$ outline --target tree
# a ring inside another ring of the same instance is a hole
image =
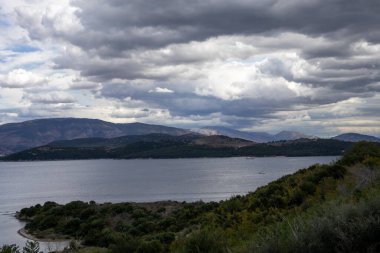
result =
[[[43,253],[41,252],[40,251],[40,247],[38,242],[36,241],[27,241],[24,248],[23,249],[23,253]]]
[[[14,244],[10,245],[3,245],[0,249],[0,253],[20,253],[18,246],[17,246]]]

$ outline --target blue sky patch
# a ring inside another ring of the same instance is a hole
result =
[[[25,53],[40,51],[40,49],[38,48],[23,44],[18,44],[20,45],[16,45],[10,48],[10,50],[14,52]]]
[[[8,20],[2,11],[1,6],[0,8],[0,27],[6,27],[10,26],[10,24]]]
[[[26,70],[30,70],[35,69],[43,65],[45,63],[41,62],[34,62],[32,63],[24,64],[20,67]]]

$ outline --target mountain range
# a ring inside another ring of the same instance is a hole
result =
[[[206,135],[223,135],[235,138],[239,138],[253,141],[259,143],[274,142],[278,141],[304,139],[318,139],[318,136],[310,135],[295,131],[282,131],[276,134],[270,134],[265,132],[261,132],[241,131],[225,127],[217,126],[209,126],[197,129],[192,129],[193,132],[195,132]],[[373,136],[355,133],[345,133],[330,138],[332,139],[350,142],[366,141],[373,142],[380,142],[380,138]]]
[[[159,133],[173,135],[183,135],[191,132],[188,130],[158,125],[154,125],[139,123],[117,124],[96,119],[76,118],[52,118],[50,119],[40,119],[22,122],[5,124],[0,126],[0,154],[7,154],[16,152],[34,147],[40,146],[58,140],[69,140],[81,138],[111,138],[129,135],[144,135],[152,133]]]
[[[373,136],[360,134],[356,133],[346,133],[333,137],[332,139],[351,142],[365,141],[374,142],[380,142],[380,138],[378,138]]]
[[[240,138],[250,140],[259,143],[264,143],[268,142],[286,140],[307,139],[314,139],[319,137],[304,134],[304,133],[293,131],[282,131],[278,133],[273,135],[265,132],[259,132],[241,131],[225,127],[215,126],[210,126],[197,129],[191,129],[194,131],[206,135],[223,135],[236,138]]]
[[[0,125],[0,155],[5,155],[53,143],[53,147],[57,143],[65,144],[57,141],[76,140],[80,143],[87,142],[102,143],[107,142],[107,145],[102,145],[105,147],[111,143],[117,146],[118,140],[125,145],[125,141],[130,142],[138,139],[141,142],[146,142],[153,141],[148,138],[153,138],[153,134],[165,135],[165,141],[171,136],[177,137],[182,136],[181,138],[175,138],[175,142],[192,139],[191,145],[204,145],[212,147],[219,147],[239,148],[256,143],[263,143],[305,139],[314,140],[319,137],[304,134],[299,132],[287,131],[283,131],[273,135],[265,132],[257,132],[241,131],[229,128],[218,126],[206,127],[191,130],[165,126],[140,123],[135,123],[117,124],[96,119],[76,118],[53,118],[49,119],[40,119],[16,123],[11,123]],[[380,142],[379,138],[372,136],[364,135],[353,133],[349,133],[336,136],[331,139],[340,141],[353,142],[363,140],[375,142]],[[71,141],[70,145],[77,142]]]
[[[234,138],[239,138],[253,141],[259,143],[263,143],[268,142],[273,140],[273,136],[265,132],[246,132],[220,126],[208,126],[210,127],[205,127],[197,129],[192,129],[193,132],[196,132],[205,135],[223,135],[228,136]]]

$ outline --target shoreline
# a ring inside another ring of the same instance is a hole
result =
[[[3,160],[0,156],[0,162],[8,163],[12,163],[14,162],[18,163],[33,162],[51,162],[74,161],[88,161],[95,160],[93,161],[106,160],[120,161],[139,160],[170,160],[193,159],[213,159],[236,158],[244,158],[248,159],[263,158],[293,158],[316,157],[341,157],[342,153],[338,154],[332,154],[324,155],[326,154],[318,155],[319,154],[311,155],[268,155],[250,156],[246,155],[238,156],[211,156],[189,157],[171,157],[149,158],[99,158],[77,159],[74,158],[70,159],[47,159],[25,160]]]
[[[20,228],[17,232],[19,235],[29,240],[41,242],[67,242],[71,240],[69,239],[47,239],[49,238],[44,239],[38,238],[30,234],[23,228],[21,230]]]

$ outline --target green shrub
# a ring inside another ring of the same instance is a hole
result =
[[[376,198],[368,201],[363,201],[356,205],[350,204],[342,205],[336,202],[334,206],[322,209],[311,217],[305,216],[290,220],[287,219],[282,222],[263,230],[256,235],[252,243],[248,246],[247,251],[252,251],[260,253],[272,253],[276,252],[287,253],[332,253],[349,252],[353,253],[368,252],[380,252],[380,199]]]
[[[39,204],[36,205],[29,208],[25,208],[21,209],[20,214],[18,214],[22,217],[26,217],[29,218],[34,216],[41,210],[42,206]]]
[[[69,220],[64,227],[64,233],[70,235],[77,234],[75,233],[79,232],[80,226],[82,222],[81,221],[79,218],[74,218],[70,220]]]
[[[42,211],[46,211],[54,207],[58,206],[58,204],[54,202],[50,201],[47,201],[47,203],[46,201],[42,207]]]
[[[160,233],[155,236],[155,238],[161,242],[161,243],[169,245],[167,244],[169,244],[173,241],[175,240],[175,234],[172,232],[162,232],[164,233]]]
[[[204,230],[200,230],[202,231],[195,232],[188,238],[185,241],[180,249],[180,253],[227,253],[227,245],[224,237],[220,233]]]
[[[83,220],[87,219],[92,216],[96,214],[96,210],[94,206],[91,206],[87,208],[80,212],[79,217],[79,218]]]
[[[58,219],[57,221],[56,217],[52,216],[46,216],[48,217],[44,217],[39,223],[38,226],[40,230],[43,230],[48,229],[54,227],[58,224]]]
[[[163,247],[161,243],[159,241],[155,240],[154,241],[142,242],[139,246],[136,251],[136,253],[159,253],[163,252]]]
[[[12,245],[3,245],[0,249],[0,253],[20,253],[19,248],[19,247],[14,244]]]
[[[139,241],[134,239],[130,239],[126,240],[121,240],[117,242],[114,244],[110,245],[109,249],[109,253],[135,253],[135,252],[139,246]]]
[[[309,181],[305,181],[301,183],[300,188],[303,191],[310,195],[314,193],[316,191],[316,187],[315,183]]]
[[[23,253],[43,253],[39,251],[41,250],[40,249],[39,242],[35,241],[27,241],[24,247],[23,248]]]
[[[339,162],[340,164],[345,165],[350,165],[363,162],[366,158],[371,157],[380,157],[380,149],[378,145],[374,143],[370,142],[366,142],[362,141],[364,142],[359,142],[354,145],[348,150],[347,150],[342,158]]]

